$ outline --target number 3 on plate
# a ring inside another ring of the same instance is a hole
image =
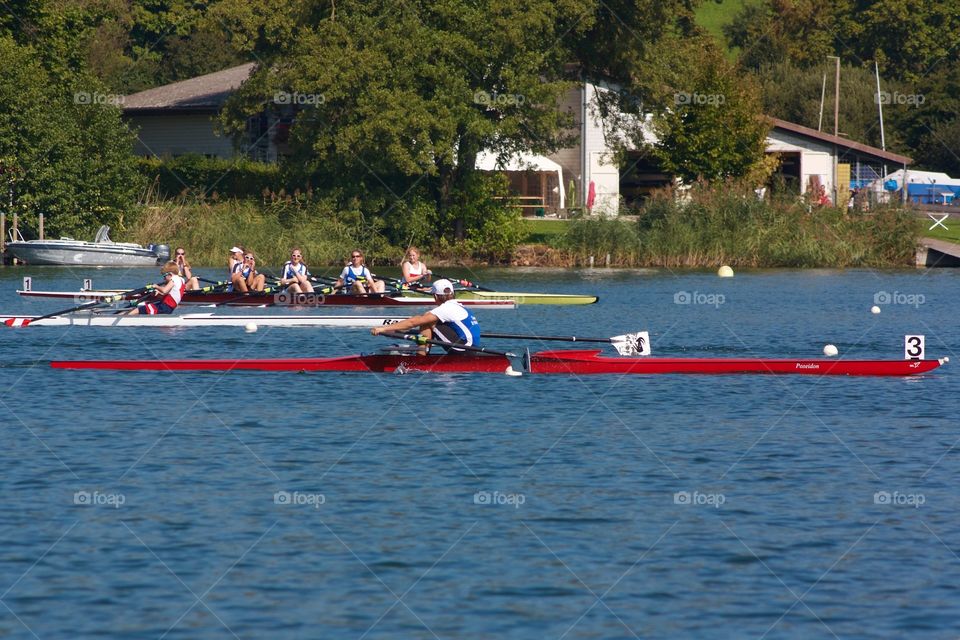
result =
[[[905,359],[923,359],[925,351],[925,337],[922,335],[906,335],[904,345],[904,355]]]

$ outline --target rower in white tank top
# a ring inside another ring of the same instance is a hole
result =
[[[411,285],[425,284],[430,278],[432,273],[420,259],[420,255],[417,247],[410,247],[407,251],[405,260],[401,264],[402,273],[404,284]]]

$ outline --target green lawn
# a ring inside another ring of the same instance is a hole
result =
[[[960,244],[960,217],[952,217],[944,222],[947,228],[946,230],[941,226],[937,226],[932,230],[929,228],[934,224],[933,220],[925,218],[918,223],[921,236],[943,240]]]
[[[567,230],[570,220],[526,218],[525,220],[528,232],[527,238],[523,242],[530,244],[549,244],[551,239],[563,234]]]

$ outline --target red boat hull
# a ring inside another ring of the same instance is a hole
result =
[[[633,358],[601,356],[599,350],[565,350],[540,352],[531,356],[527,373],[581,375],[608,374],[781,374],[879,376],[909,376],[928,372],[940,366],[940,360],[856,360],[732,358]],[[428,356],[374,354],[324,358],[178,360],[151,360],[53,361],[51,367],[65,369],[143,370],[169,371],[229,370],[375,372],[504,373],[512,364],[507,357],[492,355],[436,355]]]

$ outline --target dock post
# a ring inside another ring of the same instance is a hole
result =
[[[44,239],[44,214],[40,213],[38,216],[38,225],[39,239],[42,240]]]

